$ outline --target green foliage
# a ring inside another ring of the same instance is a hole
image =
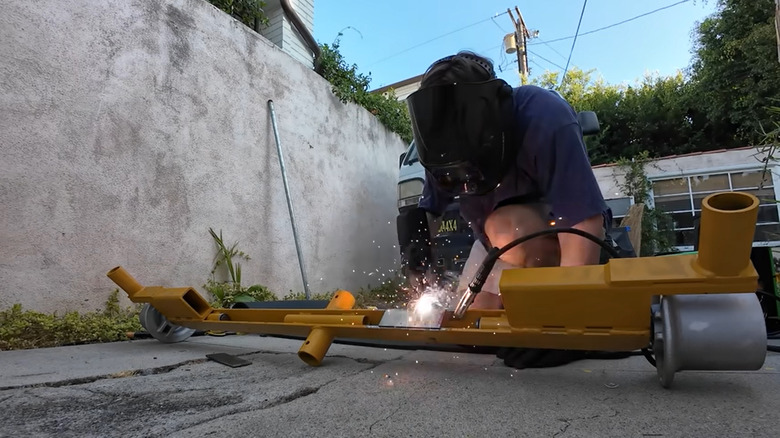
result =
[[[219,9],[235,18],[250,28],[255,29],[257,24],[265,26],[268,24],[268,18],[263,10],[267,2],[260,0],[206,0]]]
[[[405,305],[409,299],[403,289],[403,284],[400,278],[395,278],[381,283],[375,286],[370,285],[366,287],[361,288],[354,294],[356,301],[355,307],[360,308],[376,307],[382,309],[392,308]]]
[[[339,51],[338,37],[333,45],[321,44],[322,52],[319,69],[322,76],[331,83],[333,92],[343,103],[352,102],[362,106],[378,118],[381,123],[391,131],[397,133],[406,143],[411,142],[412,138],[411,124],[407,106],[402,102],[398,101],[392,91],[387,95],[371,93],[368,88],[371,80],[370,76],[358,73],[356,64],[349,65]]]
[[[634,84],[608,85],[601,78],[593,79],[593,71],[583,71],[575,67],[568,72],[559,90],[561,94],[577,111],[588,110],[597,112],[602,129],[599,135],[585,138],[592,164],[612,163],[624,156],[633,156],[647,150],[652,151],[653,156],[673,155],[698,150],[713,149],[713,144],[699,142],[692,120],[688,115],[691,111],[691,87],[680,73],[667,77],[648,75]],[[531,82],[536,85],[548,87],[558,83],[558,72],[547,72]]]
[[[377,286],[368,285],[354,292],[350,291],[355,298],[355,308],[364,309],[370,307],[376,307],[382,309],[390,308],[404,304],[409,300],[403,291],[401,279],[392,279],[382,283]],[[305,292],[295,292],[291,291],[283,297],[283,300],[306,300]],[[335,292],[330,292],[313,294],[310,299],[315,300],[330,300]]]
[[[120,308],[118,299],[119,289],[113,291],[105,304],[105,310],[85,313],[69,312],[62,315],[42,313],[23,309],[20,304],[13,305],[10,309],[0,312],[0,350],[26,349],[101,342],[109,342],[127,339],[127,333],[142,330],[138,317],[140,306],[124,309]]]
[[[294,292],[292,290],[287,294],[281,299],[287,301],[294,300],[307,300],[305,292]],[[310,300],[325,300],[329,301],[333,296],[335,292],[316,293],[311,295]]]
[[[768,124],[770,114],[767,110],[780,95],[780,66],[778,62],[777,45],[774,23],[775,2],[771,0],[717,0],[718,12],[699,24],[696,30],[695,53],[691,78],[700,111],[694,116],[702,126],[702,138],[712,143],[727,147],[744,146],[748,144],[757,144],[761,139],[759,126]]]
[[[265,286],[257,284],[244,288],[241,283],[241,263],[234,262],[234,258],[250,260],[249,255],[238,249],[238,241],[229,247],[224,242],[221,229],[218,235],[213,229],[209,227],[209,232],[215,242],[217,250],[211,275],[204,287],[214,298],[212,302],[212,307],[228,307],[237,302],[266,301],[276,299],[275,295]],[[215,277],[220,266],[225,266],[230,277],[229,281],[217,281]]]
[[[763,174],[762,181],[760,186],[763,187],[764,181],[771,181],[771,177],[768,178],[769,166],[774,164],[780,159],[777,155],[777,151],[780,146],[780,107],[772,106],[767,109],[771,118],[769,127],[761,126],[761,132],[763,137],[760,143],[757,147],[759,153],[758,155],[763,157]]]
[[[557,89],[578,111],[591,110],[597,112],[602,128],[601,135],[585,138],[592,164],[612,163],[625,156],[635,156],[646,150],[654,157],[759,144],[766,137],[762,127],[771,126],[772,112],[768,109],[780,99],[780,68],[774,24],[774,2],[770,0],[717,0],[718,11],[700,23],[694,31],[694,56],[689,74],[678,73],[667,77],[648,75],[632,84],[612,85],[594,77],[594,72],[571,68],[558,89],[559,76],[558,72],[547,72],[532,80],[531,84]]]
[[[615,180],[622,192],[633,197],[636,204],[645,203],[642,218],[641,248],[635,249],[638,256],[650,256],[658,253],[675,251],[674,243],[673,222],[671,216],[664,212],[651,207],[648,203],[650,199],[651,183],[646,174],[646,166],[652,165],[650,156],[647,151],[643,151],[632,159],[622,158],[616,163],[623,172],[624,176],[624,181]]]

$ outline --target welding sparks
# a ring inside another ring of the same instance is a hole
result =
[[[415,314],[422,317],[430,314],[437,307],[441,308],[441,304],[438,299],[434,294],[429,293],[421,296],[414,304],[413,309]]]

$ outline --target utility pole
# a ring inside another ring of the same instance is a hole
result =
[[[515,19],[511,9],[507,9],[507,13],[512,21],[515,30],[514,37],[514,41],[516,45],[515,51],[517,56],[518,69],[524,83],[529,73],[527,51],[527,41],[531,36],[525,24],[518,7],[515,5],[515,11],[517,15],[517,19]],[[507,46],[507,52],[511,54],[511,52]]]

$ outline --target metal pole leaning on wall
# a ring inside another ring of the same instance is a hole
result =
[[[305,267],[301,250],[291,198],[286,173],[286,169],[283,157],[276,120],[273,101],[268,99],[268,104],[270,111],[272,124],[281,171],[292,228],[294,241],[295,245],[306,298],[310,300],[310,296],[309,284],[307,280]]]

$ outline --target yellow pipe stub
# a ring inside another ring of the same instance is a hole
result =
[[[326,308],[329,310],[349,310],[353,308],[355,304],[355,299],[353,295],[349,292],[345,290],[337,290],[335,294],[334,294]]]
[[[322,360],[326,354],[334,338],[331,331],[329,329],[321,327],[314,327],[300,349],[298,353],[299,358],[309,365],[312,366],[319,366]]]

